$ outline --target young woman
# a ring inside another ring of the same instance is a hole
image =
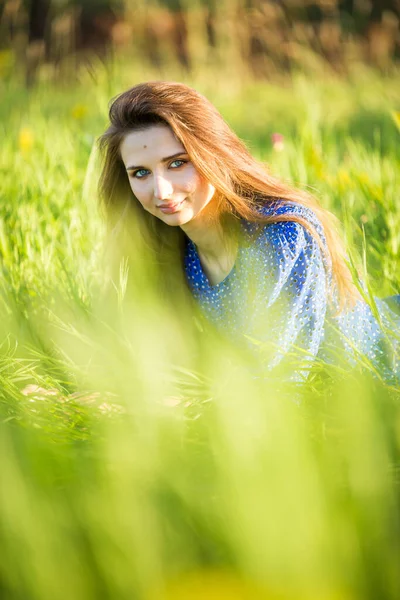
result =
[[[336,232],[334,217],[306,193],[292,188],[270,175],[262,164],[256,161],[209,101],[196,91],[183,84],[167,82],[151,82],[138,85],[120,95],[111,103],[110,126],[99,140],[104,159],[100,183],[100,194],[110,226],[120,241],[123,235],[133,238],[140,229],[152,255],[167,278],[179,271],[205,316],[233,339],[250,347],[269,348],[267,370],[284,365],[293,354],[303,357],[302,368],[294,372],[294,379],[304,377],[316,357],[331,361],[345,354],[352,362],[360,355],[390,379],[399,376],[396,342],[385,330],[400,329],[400,320],[384,301],[376,300],[375,316],[359,295],[346,265],[344,250]],[[131,229],[133,221],[136,233]]]

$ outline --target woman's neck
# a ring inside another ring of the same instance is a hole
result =
[[[217,259],[233,248],[231,247],[237,247],[238,221],[233,217],[223,224],[220,220],[208,215],[197,215],[199,216],[180,227],[196,246],[199,253],[210,260]]]
[[[199,257],[207,276],[213,284],[217,283],[227,275],[233,267],[236,259],[238,248],[238,222],[234,219],[223,227],[219,220],[205,218],[197,218],[180,227],[196,246]]]

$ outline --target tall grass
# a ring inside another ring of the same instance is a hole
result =
[[[254,378],[247,357],[210,332],[177,305],[176,310],[146,287],[146,270],[129,272],[122,263],[119,278],[107,287],[107,250],[104,246],[104,227],[97,209],[95,187],[99,167],[93,142],[106,126],[108,99],[134,83],[160,75],[117,63],[107,68],[97,64],[94,78],[82,70],[72,89],[43,82],[28,93],[16,77],[2,82],[0,110],[3,133],[0,154],[1,357],[0,378],[2,482],[0,490],[0,592],[4,599],[139,599],[268,598],[297,599],[398,598],[400,549],[398,472],[400,432],[399,391],[367,373],[346,372],[338,367],[317,367],[302,391],[277,385],[267,378]],[[364,274],[376,296],[399,292],[400,209],[398,203],[398,80],[362,71],[348,80],[312,81],[299,75],[283,85],[224,78],[211,67],[186,80],[209,97],[252,150],[280,176],[312,190],[339,218],[352,255],[365,258]],[[284,136],[284,149],[274,150],[270,136],[277,131]],[[172,67],[165,78],[184,79]],[[127,297],[128,281],[134,295]]]

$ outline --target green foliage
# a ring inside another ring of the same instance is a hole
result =
[[[126,87],[160,75],[117,63],[107,68],[96,65],[94,78],[81,71],[72,90],[43,82],[28,92],[16,80],[1,83],[0,118],[4,124],[0,157],[0,309],[0,400],[2,476],[0,491],[0,591],[2,599],[127,599],[268,598],[297,599],[398,598],[400,549],[398,476],[400,432],[399,391],[370,375],[317,364],[303,390],[252,377],[247,357],[204,328],[183,304],[170,302],[136,283],[147,275],[122,262],[119,280],[109,284],[103,224],[97,207],[95,186],[99,168],[93,141],[106,125],[107,100]],[[216,104],[231,125],[275,174],[311,189],[339,218],[357,268],[364,254],[370,292],[379,296],[399,292],[400,209],[397,197],[399,131],[396,127],[399,103],[397,79],[362,73],[348,82],[334,79],[315,82],[299,76],[283,85],[224,79],[210,68],[188,81]],[[272,146],[271,134],[283,134],[283,147]],[[170,71],[167,78],[182,79],[181,73]]]

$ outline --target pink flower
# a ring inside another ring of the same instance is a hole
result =
[[[273,133],[271,136],[272,146],[275,151],[280,152],[280,151],[284,150],[284,137],[282,134],[278,133]]]

